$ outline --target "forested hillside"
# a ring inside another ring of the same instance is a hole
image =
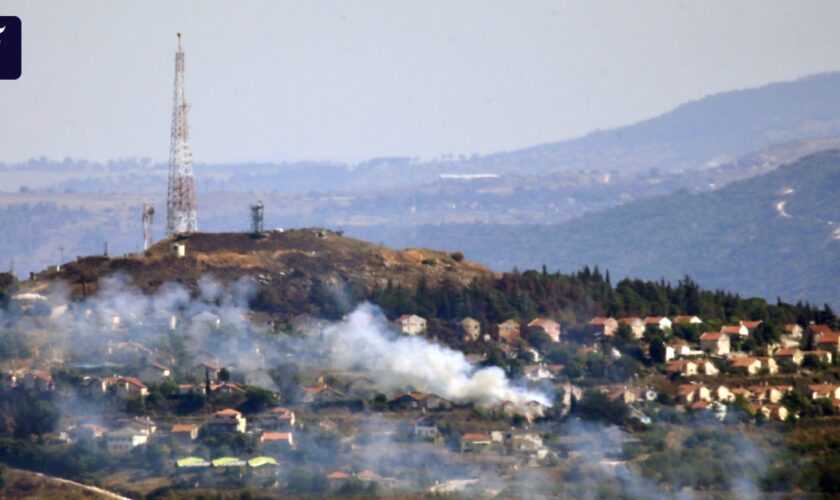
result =
[[[587,264],[609,269],[614,277],[635,276],[647,279],[678,279],[687,273],[707,288],[721,288],[745,294],[795,301],[802,299],[820,303],[840,304],[840,227],[840,152],[834,151],[809,156],[764,175],[733,183],[719,190],[697,194],[683,192],[639,201],[556,225],[505,226],[480,224],[427,226],[414,231],[394,232],[382,239],[393,245],[418,245],[433,242],[439,247],[463,251],[468,257],[501,270],[518,266],[525,268],[546,264],[550,269],[575,269]]]

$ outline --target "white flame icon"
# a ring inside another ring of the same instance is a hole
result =
[[[6,27],[4,25],[1,29],[0,27],[0,34],[2,34],[5,30]]]

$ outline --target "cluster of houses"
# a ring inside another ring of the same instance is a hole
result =
[[[419,335],[425,333],[427,329],[427,320],[415,314],[405,314],[396,319],[395,324],[404,335]],[[496,325],[499,339],[511,343],[517,342],[521,338],[522,324],[514,319],[509,319]],[[526,328],[535,328],[540,330],[550,337],[553,342],[560,342],[561,328],[559,323],[551,319],[545,318],[536,318],[527,324]],[[466,317],[458,322],[463,334],[464,341],[471,342],[481,339],[481,323],[474,318]],[[489,334],[485,334],[485,341],[490,339]]]
[[[63,432],[61,437],[69,441],[73,441],[83,438],[104,439],[107,451],[115,455],[123,454],[154,439],[158,439],[188,446],[198,439],[200,431],[209,435],[244,433],[256,434],[265,448],[274,450],[291,449],[295,447],[293,428],[295,421],[295,415],[293,411],[283,407],[274,407],[254,417],[250,427],[247,418],[240,412],[230,408],[223,409],[216,412],[202,422],[188,421],[175,422],[161,430],[151,418],[134,418],[117,420],[114,431],[104,426],[88,422],[72,425]]]

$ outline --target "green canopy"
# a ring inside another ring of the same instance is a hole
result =
[[[249,460],[248,461],[248,466],[256,468],[265,465],[280,465],[275,458],[264,456],[259,457],[255,457]]]
[[[199,457],[186,457],[176,461],[176,467],[206,467],[210,466],[210,463],[203,459]]]
[[[242,466],[243,466],[247,463],[235,457],[221,457],[213,460],[212,461],[213,468],[214,467]]]

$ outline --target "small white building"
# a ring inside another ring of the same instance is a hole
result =
[[[106,434],[106,443],[107,451],[112,454],[121,454],[126,453],[135,447],[146,443],[148,439],[148,435],[138,430],[131,427],[124,427],[120,429]]]
[[[414,314],[402,315],[395,321],[399,325],[402,332],[407,335],[416,335],[421,334],[427,330],[427,324],[426,319]]]

